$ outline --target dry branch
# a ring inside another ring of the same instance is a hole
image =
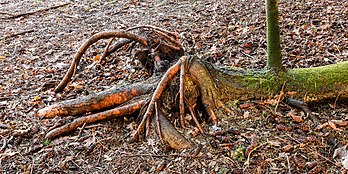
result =
[[[3,38],[6,39],[12,37],[19,36],[17,35],[22,35],[28,33],[34,32],[34,29],[29,29],[31,30],[27,30],[20,32],[12,34],[7,35]]]
[[[68,3],[61,4],[59,5],[53,6],[46,8],[40,9],[35,11],[29,12],[18,14],[12,14],[8,13],[6,14],[11,16],[4,19],[12,19],[24,16],[26,16],[41,12],[46,11],[53,9],[54,9],[65,6],[71,4],[70,2]]]

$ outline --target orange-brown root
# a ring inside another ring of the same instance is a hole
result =
[[[135,97],[146,94],[151,93],[155,85],[156,84],[134,84],[122,89],[114,88],[94,94],[91,94],[85,97],[64,101],[50,106],[42,109],[38,111],[37,116],[47,118],[51,118],[57,116],[76,115],[83,114],[89,112],[94,112],[100,110],[117,106],[126,102]]]
[[[155,103],[156,102],[158,101],[166,87],[168,83],[174,76],[179,70],[181,62],[183,61],[179,60],[178,60],[176,64],[169,68],[163,76],[156,89],[152,97],[148,107],[134,135],[133,136],[132,140],[134,141],[138,140],[139,136],[139,134],[143,131],[147,118],[153,114],[153,111]]]
[[[46,134],[45,138],[50,139],[52,139],[63,134],[65,134],[75,130],[80,126],[84,124],[84,123],[88,124],[104,120],[108,120],[123,116],[129,115],[139,110],[143,105],[146,101],[147,100],[140,100],[133,102],[130,104],[122,106],[102,112],[101,112],[83,117],[78,118],[73,121],[73,122],[52,130],[50,132]]]
[[[75,55],[73,60],[70,66],[68,71],[57,87],[53,90],[57,93],[62,91],[66,86],[70,80],[74,73],[77,66],[78,66],[80,59],[88,48],[89,48],[89,46],[98,41],[102,39],[107,39],[115,37],[118,38],[125,38],[136,41],[140,43],[145,46],[149,45],[148,44],[146,40],[134,34],[124,32],[112,31],[108,31],[104,32],[101,32],[94,35],[85,42],[84,43],[79,49]]]

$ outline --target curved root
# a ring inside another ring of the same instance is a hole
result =
[[[102,39],[107,39],[115,37],[118,38],[125,38],[136,41],[140,43],[145,46],[149,46],[148,45],[147,41],[143,38],[134,34],[124,32],[112,31],[108,31],[104,32],[101,32],[94,35],[85,42],[84,43],[79,49],[75,55],[73,60],[70,66],[68,71],[57,87],[53,90],[57,93],[62,91],[66,86],[71,79],[79,63],[80,59],[88,48],[89,46],[98,41]]]

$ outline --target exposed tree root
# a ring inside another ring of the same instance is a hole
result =
[[[61,91],[70,80],[81,57],[90,45],[101,39],[114,38],[125,38],[110,48],[111,40],[103,54],[103,58],[130,42],[132,47],[137,43],[141,43],[141,47],[135,52],[135,56],[140,60],[146,69],[159,72],[144,83],[137,83],[121,89],[114,89],[78,99],[61,102],[38,111],[37,115],[46,118],[51,118],[55,116],[74,115],[80,115],[92,112],[94,114],[80,117],[69,124],[53,130],[47,134],[46,138],[50,139],[72,131],[81,125],[132,114],[138,112],[139,125],[133,133],[132,141],[137,141],[146,129],[145,135],[149,134],[152,122],[162,142],[174,149],[192,147],[192,143],[185,139],[175,128],[169,120],[179,119],[181,127],[185,127],[185,108],[192,116],[193,122],[201,133],[205,133],[195,113],[195,108],[202,105],[213,124],[217,124],[218,120],[217,109],[222,108],[229,114],[234,114],[226,103],[232,100],[247,100],[264,97],[272,96],[278,92],[281,87],[284,92],[288,89],[306,97],[318,96],[318,98],[335,97],[338,92],[343,97],[347,97],[343,91],[348,91],[348,79],[341,80],[337,84],[334,80],[341,75],[348,76],[346,69],[348,63],[333,65],[337,69],[344,67],[339,74],[327,67],[307,70],[303,69],[293,70],[287,75],[275,77],[267,73],[254,73],[232,69],[219,69],[194,57],[182,56],[183,51],[177,34],[152,26],[141,26],[128,29],[128,31],[140,28],[146,30],[145,35],[141,37],[133,34],[122,32],[102,32],[93,36],[84,43],[76,54],[68,72],[55,91]],[[310,83],[302,80],[307,77],[311,80],[318,81],[314,89]],[[172,64],[169,68],[165,67],[161,72],[162,61],[166,60]],[[173,118],[169,111],[179,111],[179,118]],[[324,76],[328,83],[319,84],[318,78]],[[335,91],[327,87],[331,82],[336,84],[332,87]],[[308,108],[300,107],[302,109],[311,116]],[[150,93],[151,97],[147,96],[140,98],[137,97]],[[179,78],[175,78],[178,72],[180,72]],[[179,85],[175,81],[179,79]],[[178,96],[179,97],[166,97],[169,96]],[[173,106],[167,103],[174,103]],[[317,125],[319,122],[314,119]]]
[[[139,110],[143,105],[146,101],[147,100],[141,99],[140,99],[129,104],[105,111],[79,118],[75,119],[73,122],[52,130],[48,133],[46,134],[45,138],[50,139],[52,139],[56,137],[70,132],[75,130],[80,126],[86,123],[88,124],[93,123],[100,121],[113,119],[124,116],[129,115]]]
[[[167,71],[163,76],[156,89],[153,95],[145,113],[136,131],[133,136],[133,141],[135,141],[138,139],[139,135],[142,131],[144,128],[146,121],[150,115],[151,116],[153,113],[154,107],[156,102],[158,101],[169,82],[174,76],[179,71],[180,65],[183,59],[185,62],[185,58],[183,56],[179,61],[170,68]]]
[[[151,93],[153,91],[155,84],[151,83],[147,84],[134,84],[124,88],[119,89],[117,88],[113,88],[99,93],[93,94],[88,95],[88,96],[76,99],[69,100],[58,103],[45,108],[38,111],[37,116],[47,118],[51,118],[57,116],[77,115],[86,113],[90,112],[94,112],[98,111],[117,106],[126,102],[138,96]]]
[[[163,137],[163,141],[171,147],[171,148],[176,149],[182,149],[192,147],[191,143],[180,134],[175,128],[172,124],[167,118],[164,114],[164,113],[159,107],[158,112],[158,122],[160,125],[161,136]]]
[[[145,39],[138,36],[134,34],[123,32],[111,31],[107,31],[105,32],[101,32],[94,35],[85,42],[84,43],[79,49],[75,55],[67,73],[66,74],[63,79],[55,89],[54,91],[58,93],[62,91],[66,86],[70,80],[74,73],[78,65],[81,58],[87,49],[94,43],[102,39],[117,38],[125,38],[136,41],[140,43],[145,46],[148,46],[148,42]]]

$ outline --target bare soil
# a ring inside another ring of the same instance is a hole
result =
[[[166,0],[142,1],[114,1],[82,0],[78,1],[12,0],[0,0],[0,134],[1,138],[0,165],[0,172],[7,173],[178,173],[346,173],[337,159],[333,159],[332,155],[335,147],[329,144],[324,134],[313,126],[313,122],[300,111],[280,103],[276,112],[273,98],[256,101],[236,101],[233,108],[234,116],[222,117],[218,125],[214,126],[203,120],[203,128],[207,132],[232,128],[238,130],[239,134],[226,134],[222,136],[197,135],[197,129],[179,129],[190,141],[203,146],[196,156],[191,156],[198,150],[192,149],[177,151],[170,150],[161,144],[158,137],[154,135],[142,142],[133,143],[129,141],[131,132],[134,128],[134,118],[117,119],[84,126],[75,132],[51,141],[44,139],[45,133],[54,128],[72,120],[74,117],[42,119],[33,116],[36,110],[59,101],[74,98],[117,86],[129,84],[135,81],[143,80],[147,75],[129,53],[121,50],[109,57],[107,65],[88,67],[103,51],[108,41],[101,42],[89,49],[82,61],[75,79],[61,95],[52,92],[67,70],[73,56],[82,42],[95,33],[108,30],[120,30],[139,25],[155,25],[180,34],[187,54],[195,54],[212,64],[248,68],[264,68],[266,60],[265,19],[264,2],[251,0],[185,1]],[[335,63],[348,60],[348,2],[344,1],[296,0],[298,1],[281,1],[279,5],[284,63],[287,68],[311,67]],[[340,126],[333,120],[348,121],[348,102],[334,100],[311,104],[310,108],[337,140],[343,145],[348,144],[348,125]],[[18,17],[12,16],[67,3],[71,4]],[[248,158],[238,154],[242,148],[253,149]]]

